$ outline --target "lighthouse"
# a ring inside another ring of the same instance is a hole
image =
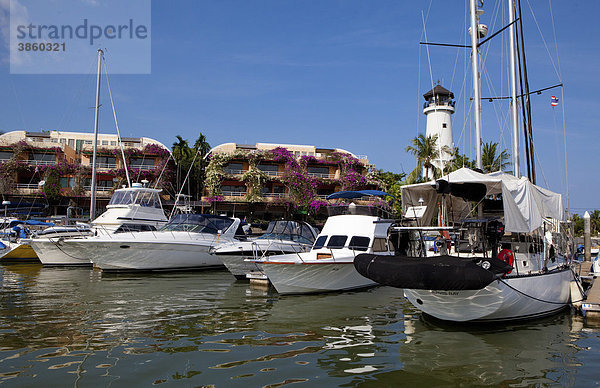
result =
[[[433,161],[434,166],[441,170],[447,166],[452,157],[451,153],[454,149],[452,130],[451,116],[455,110],[454,94],[438,84],[432,89],[423,95],[425,100],[423,112],[426,116],[426,137],[437,135],[437,139],[436,146],[439,152],[439,157]],[[424,170],[424,175],[433,176],[432,171],[427,175]]]

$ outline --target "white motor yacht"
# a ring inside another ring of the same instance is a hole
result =
[[[252,260],[257,260],[275,255],[305,252],[309,250],[314,242],[318,233],[316,229],[307,223],[303,222],[284,220],[279,220],[270,222],[265,233],[254,240],[244,241],[238,241],[231,244],[221,244],[212,251],[223,263],[232,274],[238,279],[246,279],[246,274],[258,270],[256,265]]]
[[[362,206],[351,203],[350,205],[329,207],[345,214],[333,215],[328,218],[312,249],[307,252],[266,257],[255,262],[280,294],[299,294],[348,290],[374,286],[376,282],[359,274],[354,267],[353,263],[355,256],[361,253],[374,253],[386,255],[392,255],[394,250],[389,241],[388,230],[394,221],[375,215],[377,207]]]
[[[140,184],[134,183],[132,187],[119,189],[115,191],[104,213],[91,222],[93,235],[100,236],[107,236],[124,232],[156,230],[167,223],[167,219],[162,208],[159,194],[161,190],[144,187]],[[31,238],[28,242],[34,250],[42,264],[55,266],[66,265],[72,266],[77,265],[91,266],[90,257],[73,244],[89,237],[88,233],[75,231],[75,235],[66,237],[59,235],[41,235]]]
[[[171,221],[158,231],[113,234],[109,235],[101,235],[80,241],[72,240],[73,247],[91,259],[94,265],[104,271],[157,271],[198,269],[223,267],[222,263],[216,256],[209,253],[210,249],[220,243],[231,243],[237,240],[245,238],[239,219],[216,215],[194,214],[178,214]]]

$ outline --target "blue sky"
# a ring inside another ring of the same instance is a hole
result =
[[[415,159],[404,151],[412,138],[426,129],[421,96],[438,80],[457,95],[457,104],[453,124],[455,144],[472,157],[471,83],[468,63],[470,50],[431,47],[428,52],[418,42],[424,40],[423,18],[426,18],[426,32],[429,42],[465,43],[466,1],[407,2],[380,0],[369,1],[347,0],[295,1],[291,0],[195,1],[152,1],[151,48],[152,52],[151,75],[114,75],[110,77],[122,135],[152,137],[170,146],[178,134],[193,142],[201,131],[212,146],[227,142],[248,143],[265,142],[338,147],[367,157],[377,168],[397,172],[411,172]],[[548,1],[522,1],[531,90],[563,82],[566,86],[532,97],[535,147],[539,160],[538,184],[565,194],[563,110],[567,133],[570,206],[576,211],[600,209],[600,184],[595,162],[597,133],[600,114],[595,97],[600,81],[596,75],[600,53],[595,19],[600,12],[600,1],[552,1],[555,27],[553,31]],[[39,130],[92,131],[96,57],[90,56],[88,75],[11,75],[5,35],[0,48],[0,130]],[[486,68],[482,83],[482,96],[491,96],[487,78],[493,80],[495,95],[507,94],[506,54],[501,48],[507,44],[501,36],[482,49]],[[506,102],[483,103],[483,141],[495,141],[510,150],[510,131],[506,118],[510,110]],[[116,132],[104,83],[100,131]],[[483,21],[495,32],[501,26],[495,2],[485,1]],[[0,0],[3,29],[5,33],[7,0]],[[124,58],[113,58],[110,48],[106,55],[109,67]],[[550,105],[551,94],[560,98],[560,106],[553,109]],[[81,0],[92,5],[103,1]]]

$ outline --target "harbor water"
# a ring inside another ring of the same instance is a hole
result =
[[[600,328],[569,311],[542,320],[496,325],[452,325],[426,318],[409,304],[398,289],[382,287],[361,291],[318,295],[280,296],[273,289],[259,288],[237,281],[227,271],[151,274],[130,274],[108,275],[96,270],[77,268],[44,268],[39,265],[0,266],[0,383],[5,386],[117,387],[161,385],[236,387],[276,387],[293,383],[297,386],[575,386],[586,387],[599,384],[600,376],[596,368],[600,363]]]

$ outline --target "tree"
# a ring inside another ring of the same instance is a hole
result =
[[[393,209],[396,214],[401,214],[401,188],[404,184],[403,181],[407,174],[403,173],[395,173],[381,170],[377,170],[377,176],[379,180],[383,183],[383,188],[386,193],[392,195],[396,198],[393,205]]]
[[[487,143],[483,144],[482,157],[482,168],[485,173],[488,173],[498,171],[504,171],[512,164],[509,162],[510,156],[507,150],[505,149],[500,152],[500,154],[496,155],[498,148],[498,143],[492,142]]]
[[[189,146],[188,141],[183,139],[181,136],[177,135],[176,137],[178,141],[173,144],[172,148],[172,152],[173,158],[177,166],[176,171],[176,186],[177,190],[180,190],[182,182],[186,175],[191,165],[194,156],[194,152]],[[188,190],[189,192],[189,185]]]
[[[197,170],[195,174],[196,190],[200,198],[204,188],[204,184],[206,171],[205,171],[208,164],[207,157],[211,149],[210,144],[206,141],[206,137],[200,132],[199,136],[194,145],[194,149],[198,154],[198,159]]]
[[[455,147],[452,155],[452,159],[449,164],[448,167],[449,172],[457,170],[464,167],[469,168],[475,168],[475,162],[470,160],[465,154],[460,154],[458,147]]]
[[[412,183],[419,181],[423,170],[425,171],[424,181],[429,181],[429,172],[432,171],[434,179],[441,176],[441,170],[435,166],[434,167],[433,161],[440,158],[441,151],[451,153],[447,146],[439,147],[437,145],[438,135],[428,136],[421,134],[411,140],[412,145],[406,146],[406,151],[416,156],[417,162],[417,167],[407,176],[407,182]]]

